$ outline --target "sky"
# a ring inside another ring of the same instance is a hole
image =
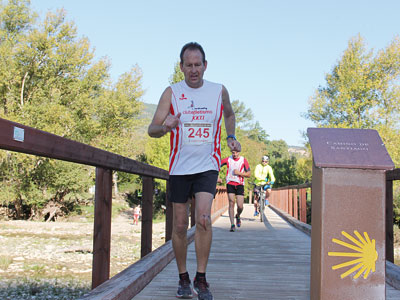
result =
[[[142,88],[146,91],[142,100],[147,103],[157,104],[162,93],[168,85],[181,49],[185,43],[193,41],[200,43],[204,48],[208,65],[204,78],[224,85],[229,92],[231,101],[239,100],[254,113],[254,122],[258,121],[271,140],[284,140],[289,146],[302,146],[305,142],[303,134],[308,128],[317,126],[303,116],[309,108],[308,100],[319,86],[326,86],[325,77],[339,61],[351,38],[359,34],[364,38],[367,48],[376,52],[387,47],[400,32],[400,0],[340,0],[330,1],[284,0],[280,1],[258,0],[205,0],[201,1],[163,0],[31,0],[31,7],[43,17],[47,12],[65,8],[68,20],[76,24],[79,36],[88,38],[97,58],[108,57],[111,63],[110,75],[114,81],[137,64],[143,72]]]

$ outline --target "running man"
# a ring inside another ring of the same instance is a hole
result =
[[[232,150],[241,151],[241,146],[235,136],[235,116],[227,90],[223,85],[204,80],[203,76],[207,66],[204,50],[199,44],[191,42],[183,46],[180,55],[180,68],[184,75],[184,80],[166,88],[161,97],[152,121],[148,129],[148,135],[157,138],[170,132],[169,198],[173,206],[173,220],[172,243],[179,274],[179,284],[176,297],[188,299],[192,298],[192,291],[190,278],[186,266],[187,249],[188,207],[188,200],[194,195],[196,204],[195,211],[196,226],[195,237],[195,247],[197,262],[197,271],[194,281],[194,290],[199,300],[212,300],[213,298],[206,280],[206,271],[212,240],[211,209],[212,203],[216,190],[216,185],[221,163],[221,129],[222,115],[224,118],[227,135],[227,146]]]
[[[269,164],[269,156],[263,156],[261,163],[256,166],[254,176],[255,174],[255,181],[257,193],[255,193],[254,204],[255,209],[254,216],[258,216],[258,201],[261,191],[263,185],[266,193],[265,200],[265,204],[268,205],[268,199],[271,192],[271,188],[275,181],[275,177],[272,168]]]
[[[229,203],[229,216],[231,224],[230,231],[235,232],[234,215],[235,197],[236,195],[237,212],[235,216],[236,222],[236,226],[239,227],[241,226],[241,221],[240,216],[243,210],[244,194],[244,183],[245,185],[244,177],[250,177],[251,173],[249,165],[247,159],[240,155],[240,151],[231,151],[232,155],[228,157],[223,159],[221,167],[227,164],[227,169],[226,178],[227,188]]]

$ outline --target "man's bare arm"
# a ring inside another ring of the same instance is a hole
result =
[[[233,135],[234,137],[235,133],[235,115],[233,110],[231,104],[228,91],[227,90],[223,85],[222,87],[222,102],[224,107],[223,109],[225,124],[226,131],[228,136]],[[228,138],[227,143],[228,143],[228,147],[232,150],[241,151],[241,146],[239,142],[231,138]]]
[[[167,87],[161,96],[155,113],[152,121],[148,128],[148,132],[149,136],[157,138],[162,136],[169,132],[179,124],[180,113],[175,116],[170,115],[170,111],[172,91],[170,87]]]
[[[251,171],[249,170],[250,171],[241,172],[237,170],[234,170],[234,175],[236,175],[249,178],[251,175]]]

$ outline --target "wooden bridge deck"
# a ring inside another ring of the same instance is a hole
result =
[[[253,209],[252,205],[245,204],[245,209],[242,215],[242,227],[235,232],[229,232],[229,220],[227,212],[218,219],[213,225],[213,242],[207,272],[207,279],[210,284],[210,288],[216,300],[236,299],[240,300],[265,299],[310,299],[310,257],[311,237],[291,226],[274,212],[266,207],[267,220],[263,225],[258,218],[253,217]],[[178,281],[176,263],[174,259],[164,270],[157,275],[147,287],[134,297],[135,300],[170,300],[177,299],[175,295]],[[188,251],[188,272],[193,277],[196,271],[196,263],[194,247],[194,243],[190,243]],[[386,284],[386,299],[400,299],[400,291]]]

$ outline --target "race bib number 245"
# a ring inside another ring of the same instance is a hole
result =
[[[184,144],[198,145],[203,144],[212,143],[212,139],[213,125],[210,123],[184,123],[183,126],[183,140]]]

